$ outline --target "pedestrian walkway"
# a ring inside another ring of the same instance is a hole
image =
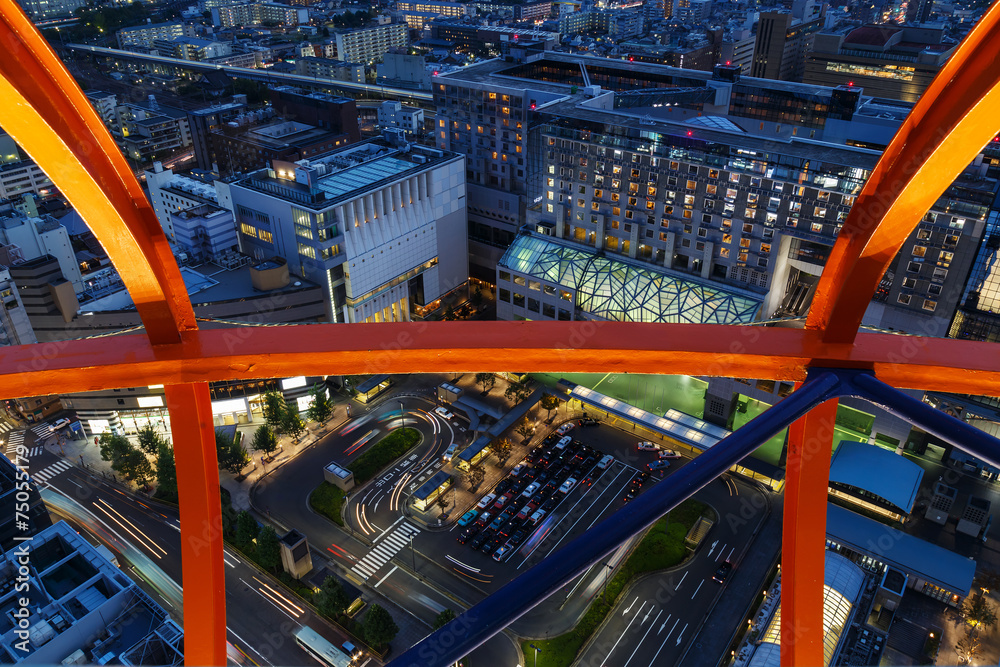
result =
[[[386,563],[408,544],[411,538],[419,534],[421,530],[408,522],[404,521],[394,530],[386,534],[384,538],[376,541],[371,551],[352,568],[354,572],[366,580],[374,575]]]
[[[18,446],[22,446],[24,442],[25,431],[21,430],[16,431],[12,431],[8,437],[7,444],[6,453],[9,457],[15,455]]]
[[[50,479],[73,467],[73,466],[64,460],[57,463],[53,464],[34,474],[33,477],[37,482],[46,482]]]
[[[53,428],[47,423],[43,423],[35,426],[30,429],[33,434],[39,439],[43,439],[53,434]]]
[[[0,422],[0,434],[1,434],[6,432],[16,427],[14,425],[7,422]]]

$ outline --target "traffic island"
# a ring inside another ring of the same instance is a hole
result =
[[[686,546],[685,539],[692,527],[703,517],[715,520],[716,511],[704,503],[689,499],[663,517],[651,527],[616,574],[607,582],[603,595],[597,595],[584,615],[571,631],[549,639],[535,639],[522,641],[521,648],[525,656],[534,655],[538,663],[532,667],[569,667],[582,649],[601,627],[623,592],[627,590],[635,579],[645,574],[675,567],[687,559],[691,553]]]

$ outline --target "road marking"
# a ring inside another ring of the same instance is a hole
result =
[[[664,642],[669,638],[676,627],[679,623],[680,618],[676,619],[674,624],[671,628],[664,640]]]
[[[732,547],[730,551],[726,558],[727,563],[732,561],[730,560],[735,549],[735,547]]]
[[[629,657],[623,667],[627,667],[643,642],[645,640],[649,633],[655,625],[655,622],[659,617],[662,613],[662,609],[657,615],[650,627],[643,636],[641,640],[637,643],[633,652]],[[649,614],[652,610],[651,606]]]
[[[724,545],[720,548],[718,553],[714,561],[717,562],[722,555],[723,552],[725,548],[725,546],[728,546],[728,544],[722,544]]]
[[[683,576],[682,577],[682,578],[675,588],[675,592],[678,590],[688,574],[688,571],[685,571]]]
[[[670,635],[670,633],[668,633],[667,637],[665,637],[659,648],[650,663],[650,666],[657,664],[656,659],[661,651]],[[666,624],[666,620],[664,624]],[[672,633],[673,627],[671,631]]]
[[[683,635],[687,628],[689,624],[686,624],[679,634],[678,637],[676,641],[676,645],[679,646],[682,640]]]
[[[698,586],[692,595],[691,597],[692,601],[694,598],[700,590],[701,586],[703,585],[705,580],[703,579],[699,584]]]
[[[394,573],[398,568],[398,566],[393,566],[393,568],[381,579],[373,586],[376,588]]]
[[[658,634],[660,634],[665,627],[667,623],[672,616],[672,614],[668,614],[667,618],[664,621],[661,625],[657,633]]]
[[[629,613],[634,605],[635,601],[639,600],[638,599],[638,595],[629,606],[629,607],[624,610],[622,615],[624,616],[625,614]],[[641,611],[641,606],[640,609]]]
[[[638,616],[638,613],[630,622],[622,633],[619,638],[612,647],[605,658],[604,660],[605,664],[617,646],[628,631],[632,624]],[[643,606],[646,605],[644,601]],[[640,607],[640,613],[642,608]]]
[[[374,575],[382,566],[399,552],[405,546],[411,537],[421,533],[420,529],[405,521],[400,525],[380,544],[375,547],[351,568],[354,572],[366,579]],[[400,517],[394,526],[404,518]]]

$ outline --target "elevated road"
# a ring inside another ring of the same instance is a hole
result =
[[[178,69],[195,72],[222,71],[232,77],[272,84],[283,84],[310,88],[358,99],[397,100],[405,104],[433,111],[433,96],[430,92],[386,86],[333,80],[300,75],[274,72],[264,69],[256,69],[185,60],[177,58],[139,53],[118,49],[79,44],[67,44],[66,48],[74,51],[88,53],[93,55],[174,67]]]

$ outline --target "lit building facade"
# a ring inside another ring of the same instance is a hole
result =
[[[409,43],[407,25],[403,23],[387,23],[344,32],[335,33],[337,59],[352,63],[369,63],[383,56],[386,52],[402,47],[407,47]]]

